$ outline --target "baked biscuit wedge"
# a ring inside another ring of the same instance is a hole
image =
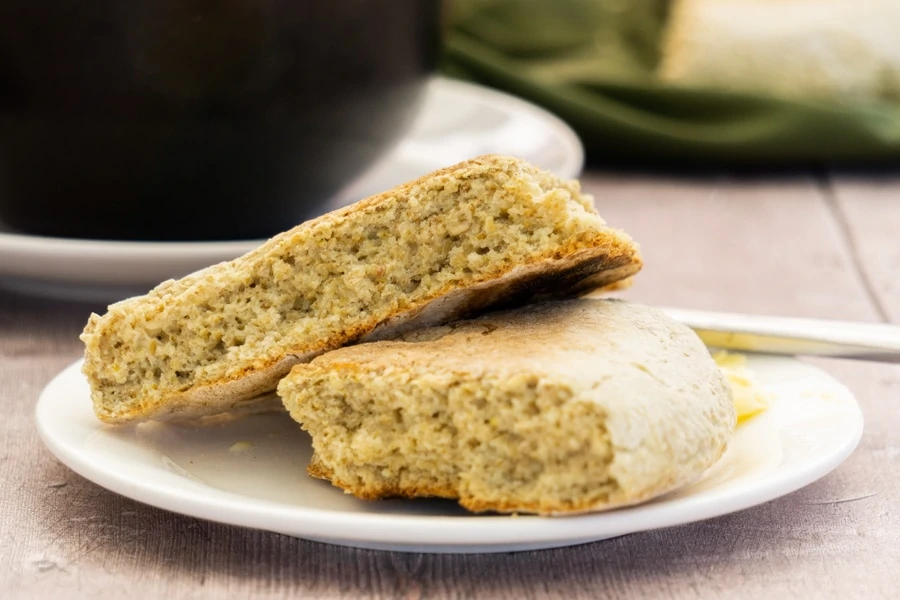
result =
[[[398,340],[345,347],[293,368],[277,389],[290,413],[311,435],[314,453],[308,472],[364,499],[433,496],[457,499],[467,510],[556,514],[601,510],[643,501],[694,481],[722,455],[736,422],[730,385],[696,334],[657,310],[620,301],[584,298],[547,302],[411,333]]]
[[[92,315],[81,337],[86,346],[84,367],[97,417],[111,423],[179,417],[192,418],[224,412],[252,410],[260,395],[271,391],[290,368],[319,354],[350,343],[392,337],[412,328],[444,323],[498,306],[519,304],[543,298],[576,295],[628,278],[642,267],[638,251],[630,237],[607,226],[574,181],[562,181],[515,158],[486,156],[458,164],[303,224],[273,238],[241,258],[207,268],[177,281],[167,281],[145,295],[113,304],[103,316]]]

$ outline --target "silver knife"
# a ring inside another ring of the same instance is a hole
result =
[[[724,313],[671,308],[664,308],[665,312],[673,318],[691,327],[708,346],[740,351],[779,354],[834,357],[893,363],[900,363],[900,326],[815,319]]]

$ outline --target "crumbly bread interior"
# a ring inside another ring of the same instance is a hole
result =
[[[353,367],[340,368],[304,379],[293,417],[306,425],[315,441],[316,454],[309,473],[329,480],[363,498],[435,496],[460,499],[461,504],[471,510],[562,512],[607,502],[617,485],[608,468],[614,452],[605,429],[605,412],[595,403],[573,402],[575,391],[566,383],[547,381],[533,374],[516,374],[509,377],[446,373],[429,376],[418,372],[409,379],[371,372],[348,373]]]
[[[514,158],[487,156],[462,163],[302,225],[275,238],[242,258],[205,269],[178,281],[165,282],[145,296],[112,305],[104,316],[92,315],[82,336],[86,349],[84,371],[90,382],[96,415],[109,422],[174,416],[194,417],[234,409],[236,404],[271,389],[293,364],[361,338],[381,324],[411,314],[451,292],[524,273],[526,281],[540,279],[541,272],[527,273],[529,267],[577,258],[558,294],[585,292],[582,280],[602,285],[630,276],[641,267],[637,250],[626,234],[608,228],[575,182],[563,181]],[[502,301],[523,301],[542,290],[539,286],[520,285],[509,297],[468,298],[466,305],[424,316],[428,325],[467,315]],[[226,391],[215,387],[237,383]]]
[[[435,496],[458,499],[467,509],[550,514],[599,510],[642,501],[692,481],[720,457],[736,421],[729,386],[704,346],[693,332],[654,309],[617,301],[584,299],[544,303],[407,334],[403,339],[343,348],[296,367],[279,385],[278,392],[292,416],[311,434],[315,453],[308,471],[362,498]]]

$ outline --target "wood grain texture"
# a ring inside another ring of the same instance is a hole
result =
[[[868,298],[839,226],[821,193],[820,185],[812,178],[769,179],[735,179],[724,176],[713,179],[675,179],[589,174],[583,180],[584,189],[594,195],[599,211],[611,225],[627,230],[641,245],[646,266],[628,295],[634,299],[662,305],[743,312],[878,321],[879,314]]]
[[[816,361],[857,393],[868,422],[859,451],[831,475],[789,496],[743,512],[694,524],[570,548],[513,554],[444,556],[389,553],[341,548],[179,516],[127,500],[90,483],[63,467],[43,448],[34,429],[32,410],[40,389],[57,372],[81,353],[77,335],[93,306],[0,294],[0,597],[14,599],[160,597],[171,599],[320,597],[325,598],[696,598],[741,597],[894,598],[900,589],[895,579],[900,551],[900,368],[844,361]],[[586,179],[610,223],[628,229],[643,244],[648,267],[629,294],[638,299],[681,306],[871,320],[878,318],[838,223],[814,181],[656,180],[595,175]]]
[[[883,175],[878,177],[836,176],[829,179],[829,190],[840,217],[844,220],[851,247],[856,254],[861,269],[867,280],[869,289],[885,318],[900,323],[900,175]]]

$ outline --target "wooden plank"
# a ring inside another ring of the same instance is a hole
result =
[[[20,297],[0,291],[0,544],[0,597],[17,599],[163,597],[172,599],[321,597],[334,598],[612,598],[779,597],[888,598],[896,595],[895,565],[900,563],[900,449],[895,432],[900,425],[900,368],[838,361],[817,361],[857,393],[868,421],[860,449],[837,471],[807,488],[762,506],[709,521],[571,548],[515,554],[449,556],[383,553],[342,548],[183,517],[127,500],[84,480],[57,462],[40,443],[31,418],[35,399],[46,382],[81,351],[77,336],[89,311],[98,307]],[[813,181],[679,180],[593,175],[586,179],[609,223],[627,229],[643,244],[647,266],[629,295],[643,301],[689,307],[872,320],[879,318],[861,283],[840,227]]]
[[[894,322],[900,322],[900,175],[888,175],[863,177],[843,176],[838,175],[830,178],[831,188],[839,214],[843,217],[852,245],[867,281],[871,292],[886,318]]]
[[[594,195],[599,211],[611,225],[627,230],[641,244],[646,265],[627,297],[654,304],[704,309],[872,321],[880,316],[867,296],[843,236],[815,180],[806,178],[780,180],[720,178],[713,179],[674,179],[613,175],[587,175],[583,188]]]
[[[7,292],[0,288],[0,358],[65,353],[75,358],[84,351],[78,338],[91,312],[106,310],[103,305],[63,301],[28,296],[16,293]]]

